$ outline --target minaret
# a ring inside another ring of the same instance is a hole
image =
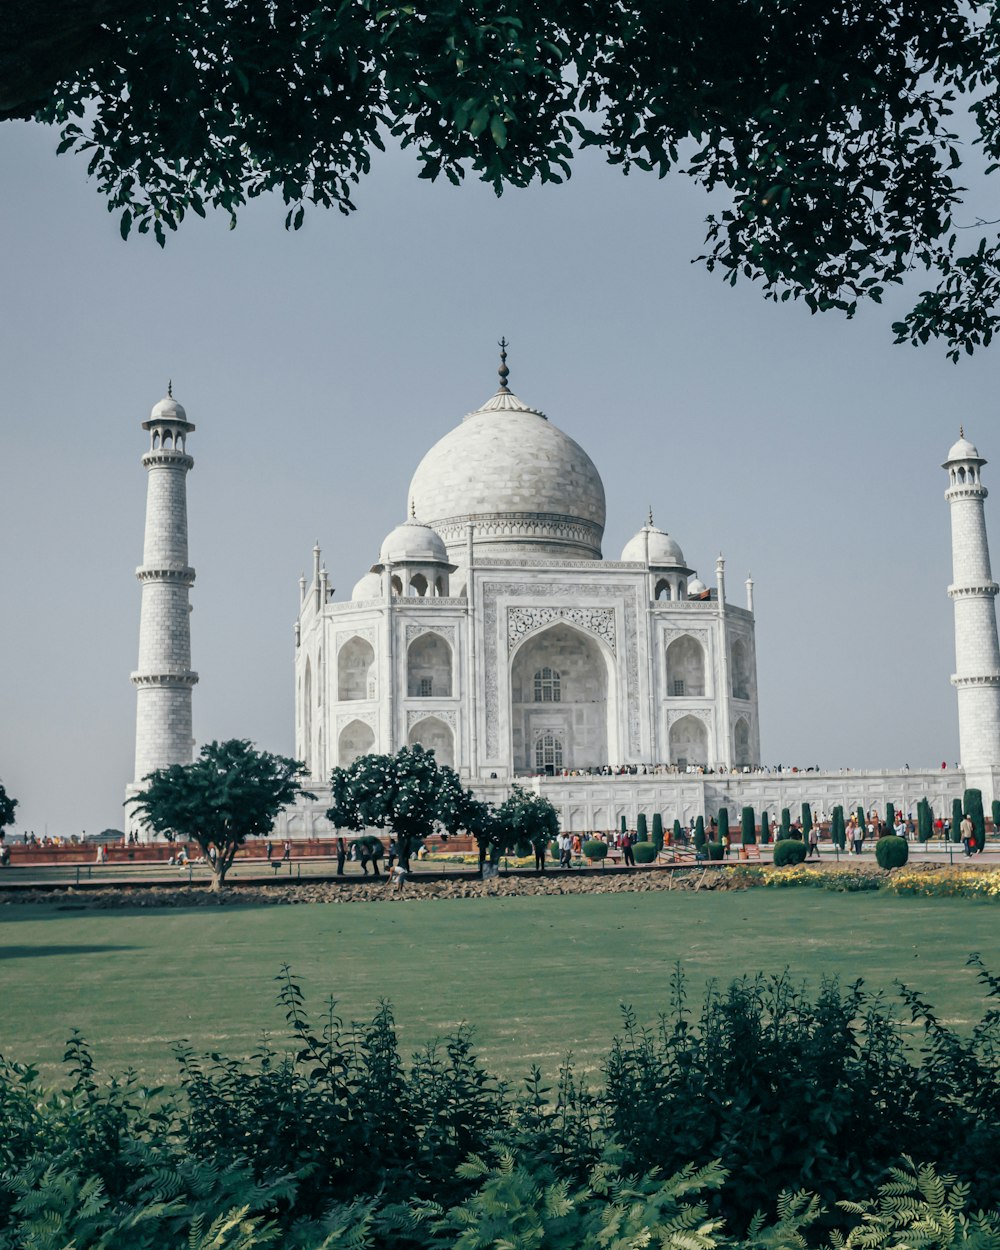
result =
[[[981,468],[986,462],[960,429],[960,440],[953,445],[942,467],[949,473],[949,487],[944,497],[950,503],[952,537],[953,583],[947,590],[954,603],[955,619],[956,671],[951,680],[957,689],[961,764],[966,774],[967,785],[981,789],[987,810],[996,794],[996,780],[1000,773],[1000,656],[994,600],[1000,588],[992,577],[983,505],[988,492],[981,483]]]
[[[189,763],[193,758],[192,713],[192,689],[199,677],[191,669],[189,592],[196,575],[188,563],[186,476],[194,462],[186,451],[186,437],[194,428],[168,385],[168,395],[155,406],[142,428],[150,432],[150,447],[141,460],[148,474],[143,564],[135,571],[141,586],[141,606],[138,666],[131,679],[137,690],[137,717],[134,786],[138,787],[147,773],[177,763]]]

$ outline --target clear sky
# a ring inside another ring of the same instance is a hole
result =
[[[700,253],[707,199],[682,178],[625,177],[588,155],[568,185],[505,193],[419,181],[409,155],[387,154],[358,190],[356,215],[312,212],[299,234],[285,233],[280,201],[256,203],[230,232],[226,218],[191,219],[162,251],[146,237],[124,242],[79,159],[55,156],[56,132],[12,122],[0,126],[0,395],[3,404],[1,778],[20,804],[18,827],[64,834],[121,826],[123,789],[132,774],[139,594],[133,571],[141,559],[147,435],[139,428],[170,379],[197,430],[189,439],[193,636],[195,738],[244,736],[280,753],[293,751],[293,632],[300,576],[317,536],[340,599],[375,559],[382,536],[405,516],[408,480],[425,450],[496,389],[497,338],[510,338],[511,388],[585,446],[603,475],[609,505],[604,555],[615,560],[651,505],[705,582],[713,582],[715,555],[726,554],[728,595],[742,604],[748,570],[756,582],[758,672],[764,761],[843,767],[912,767],[957,759],[948,514],[940,466],[962,423],[987,460],[986,485],[1000,484],[996,349],[954,367],[939,348],[892,347],[890,324],[903,305],[874,307],[851,323],[789,303],[776,308],[749,284],[734,291],[690,260]],[[1000,497],[985,505],[996,537]]]

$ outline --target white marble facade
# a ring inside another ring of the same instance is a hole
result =
[[[648,520],[615,562],[601,558],[606,502],[600,474],[580,445],[509,391],[503,359],[498,393],[437,442],[420,463],[408,489],[408,519],[391,533],[346,602],[332,597],[316,546],[311,586],[303,578],[296,634],[296,751],[319,783],[361,754],[420,743],[470,781],[595,772],[605,766],[756,767],[760,759],[752,585],[748,580],[746,608],[727,602],[721,556],[711,591],[700,582],[675,539]]]

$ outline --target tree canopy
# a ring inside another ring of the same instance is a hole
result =
[[[218,207],[232,216],[251,198],[275,190],[288,206],[286,225],[300,227],[308,204],[351,212],[355,187],[387,140],[413,150],[425,179],[480,177],[496,190],[566,180],[578,150],[593,145],[624,172],[683,173],[725,201],[708,216],[704,264],[730,282],[756,280],[771,300],[801,299],[813,312],[834,309],[849,315],[915,270],[929,275],[929,286],[894,330],[897,343],[943,338],[952,357],[990,342],[1000,317],[1000,241],[965,208],[961,179],[994,172],[1000,161],[1000,95],[996,91],[1000,19],[991,0],[670,0],[512,0],[501,8],[462,0],[385,5],[368,0],[172,0],[37,0],[6,15],[0,34],[0,118],[33,118],[60,127],[60,151],[80,151],[125,236],[134,228],[163,240],[190,213]]]
[[[19,801],[9,796],[4,786],[0,782],[0,832],[6,826],[14,823],[16,807],[19,805]]]
[[[144,824],[170,841],[196,841],[212,870],[212,890],[220,890],[238,849],[251,836],[264,836],[272,832],[278,813],[300,795],[313,800],[315,796],[303,790],[298,778],[305,775],[306,767],[299,761],[256,749],[249,740],[234,739],[206,744],[192,763],[159,769],[143,777],[146,788],[128,800]]]

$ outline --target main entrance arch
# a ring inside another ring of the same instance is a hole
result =
[[[614,674],[609,655],[596,639],[562,621],[528,637],[519,647],[512,660],[510,690],[513,764],[516,772],[556,771],[592,768],[618,762],[615,723]]]

